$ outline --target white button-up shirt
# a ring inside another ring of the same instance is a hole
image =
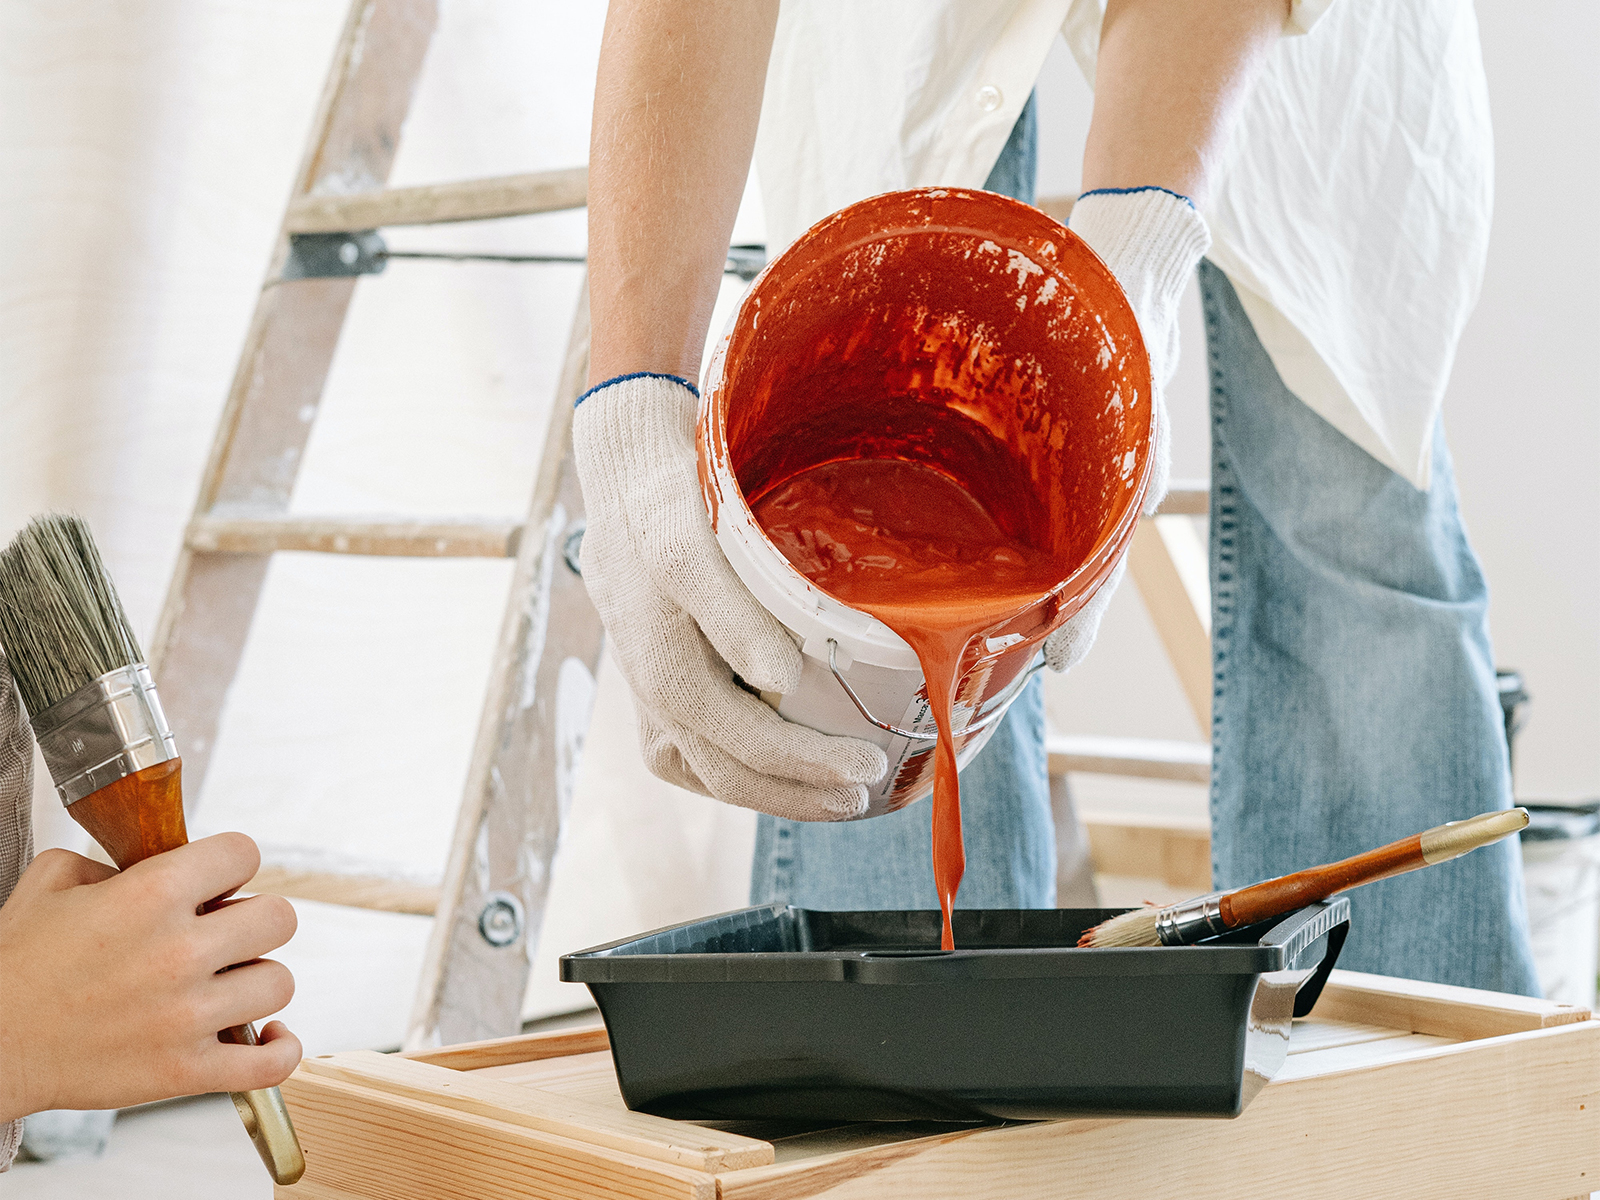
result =
[[[1381,462],[1422,489],[1428,486],[1432,431],[1461,332],[1480,289],[1492,204],[1492,139],[1476,21],[1468,0],[1296,0],[1281,38],[1247,100],[1204,213],[1214,237],[1209,257],[1229,277],[1282,379],[1305,403]],[[772,254],[830,211],[883,191],[931,185],[982,186],[1021,110],[1056,35],[1063,32],[1092,86],[1104,0],[785,0],[781,9],[757,144],[757,162]]]

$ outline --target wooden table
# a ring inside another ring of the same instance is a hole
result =
[[[1287,1065],[1236,1121],[1091,1119],[970,1126],[858,1124],[824,1129],[755,1122],[692,1124],[627,1111],[618,1093],[603,1029],[519,1037],[403,1056],[358,1051],[309,1059],[282,1088],[309,1162],[301,1184],[276,1190],[277,1200],[514,1200],[601,1196],[706,1200],[1058,1200],[1355,1198],[1561,1200],[1600,1190],[1600,1023],[1585,1010],[1512,996],[1336,971],[1313,1016],[1296,1022]]]

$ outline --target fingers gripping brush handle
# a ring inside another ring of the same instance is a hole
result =
[[[188,843],[183,813],[180,758],[173,758],[124,777],[68,805],[67,812],[101,844],[120,870],[146,858]],[[278,1087],[230,1094],[234,1105],[265,1166],[277,1184],[290,1186],[302,1176],[306,1163]],[[240,1045],[257,1045],[255,1028],[247,1024],[220,1032],[220,1040]]]
[[[1085,947],[1184,945],[1288,913],[1346,890],[1453,859],[1518,832],[1528,824],[1527,810],[1513,807],[1442,825],[1357,856],[1224,893],[1215,893],[1165,907],[1126,913],[1086,932],[1078,943]]]
[[[181,762],[141,649],[87,524],[73,515],[49,514],[32,520],[0,554],[0,640],[45,761],[67,812],[99,842],[120,869],[187,843],[181,791]],[[296,1183],[305,1169],[303,1156],[277,1087],[232,1096],[245,1125],[276,1184]],[[225,1042],[256,1045],[255,1030],[243,1025],[218,1034]]]

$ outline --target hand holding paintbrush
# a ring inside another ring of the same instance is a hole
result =
[[[282,903],[262,897],[235,903],[220,898],[247,881],[255,866],[254,846],[237,834],[187,846],[181,791],[181,764],[142,654],[86,526],[79,519],[53,516],[33,521],[0,556],[0,639],[46,763],[69,814],[104,847],[124,876],[91,879],[98,866],[73,856],[44,856],[26,873],[0,915],[0,945],[17,954],[17,971],[42,975],[40,958],[78,963],[83,978],[63,982],[62,1009],[98,1014],[117,1001],[106,989],[178,981],[166,993],[177,1028],[207,1012],[226,1013],[221,1022],[241,1020],[264,995],[261,970],[275,965],[248,961],[281,942],[243,910]],[[291,1184],[303,1173],[304,1159],[276,1086],[232,1093],[237,1109],[276,1183]],[[249,1024],[238,1024],[212,1037],[200,1027],[194,1079],[258,1077],[265,1061]],[[112,913],[72,895],[96,887],[114,889],[122,901]],[[142,972],[127,957],[142,952],[168,957]],[[71,1051],[71,1037],[47,1038],[60,1059]],[[72,914],[93,916],[103,928],[75,929]],[[244,968],[212,959],[219,952],[238,952]],[[56,1013],[34,1014],[34,1024],[62,1025]],[[139,995],[140,1012],[149,1017],[151,995]],[[44,1062],[42,1071],[60,1070],[60,1062]],[[174,1047],[183,1040],[161,1030]],[[28,1022],[18,1038],[28,1042]]]
[[[1188,944],[1278,916],[1358,886],[1447,861],[1516,833],[1529,823],[1526,809],[1513,808],[1486,813],[1463,821],[1452,822],[1354,857],[1227,892],[1215,893],[1170,906],[1151,906],[1119,915],[1085,932],[1077,944],[1086,948],[1177,946]]]

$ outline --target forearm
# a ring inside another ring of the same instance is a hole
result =
[[[1103,24],[1096,72],[1094,106],[1083,165],[1083,190],[1159,185],[1204,204],[1229,130],[1268,49],[1281,34],[1289,0],[1109,0]]]
[[[591,384],[632,371],[655,371],[695,379],[753,149],[778,6],[777,0],[613,0],[607,15],[597,81],[590,160],[589,248],[592,334]]]

